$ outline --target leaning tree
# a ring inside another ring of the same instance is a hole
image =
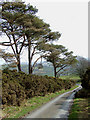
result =
[[[61,71],[68,66],[72,65],[73,64],[77,61],[76,58],[76,56],[73,56],[73,52],[71,51],[72,52],[67,51],[69,50],[67,49],[63,46],[61,45],[57,45],[51,44],[50,46],[49,44],[48,50],[47,48],[48,54],[47,53],[44,57],[47,61],[52,63],[54,70],[54,75],[56,78],[59,74],[60,76],[60,71]]]

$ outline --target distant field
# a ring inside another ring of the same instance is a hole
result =
[[[80,80],[80,77],[78,76],[62,76],[59,78],[64,79],[71,79],[76,80]]]
[[[43,75],[54,76],[53,71],[53,67],[51,66],[43,66],[43,68],[42,69],[38,69],[38,67],[35,67],[35,69],[33,73],[33,74],[40,75],[45,76]],[[21,65],[22,69],[23,72],[28,73],[28,66],[26,64],[22,64],[24,65]]]
[[[54,76],[54,71],[52,66],[43,66],[43,68],[42,69],[38,69],[38,67],[35,67],[35,69],[33,73],[33,74],[45,76],[45,75],[50,76]],[[63,79],[69,79],[67,78],[72,79],[78,79],[76,80],[80,79],[79,76],[73,75],[71,75],[67,76],[67,74],[59,77]],[[22,64],[22,71],[26,73],[28,73],[28,66],[26,64]],[[69,74],[70,74],[70,73],[69,72]]]
[[[45,66],[41,69],[36,68],[34,71],[34,74],[40,75],[44,76],[45,75],[51,76],[54,76],[53,69],[53,67]]]

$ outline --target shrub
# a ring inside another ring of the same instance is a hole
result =
[[[85,98],[90,97],[90,68],[88,68],[86,72],[83,76],[81,82],[82,87],[83,87],[81,90],[76,93],[75,97],[78,98]]]
[[[24,90],[24,88],[16,81],[15,81],[14,77],[12,77],[5,73],[3,73],[2,89],[2,104],[15,105],[20,105],[22,102],[26,97]]]
[[[81,84],[83,88],[90,90],[90,68],[88,68],[86,72],[83,76],[82,81],[81,79],[82,84]]]
[[[90,97],[90,95],[89,91],[83,88],[82,89],[78,91],[75,95],[75,98],[86,98]]]
[[[24,99],[26,99],[36,96],[44,96],[48,93],[53,93],[57,91],[60,91],[62,89],[70,89],[75,83],[74,81],[68,80],[64,80],[57,78],[50,77],[46,76],[30,75],[28,75],[22,72],[18,72],[9,70],[5,71],[4,69],[3,74],[2,91],[3,95],[2,93],[3,98],[2,96],[2,102],[3,104],[12,105],[21,105]]]

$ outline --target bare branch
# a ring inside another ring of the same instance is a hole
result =
[[[34,55],[35,51],[35,50],[37,46],[36,45],[33,49],[33,50],[31,57],[31,61]]]
[[[11,43],[11,39],[10,39],[10,42],[0,42],[0,45],[3,45],[3,46],[12,46],[13,45],[16,44],[17,40],[19,40],[22,36],[20,36],[19,38],[16,39],[16,40],[14,40],[14,43]],[[10,44],[6,44],[6,43],[10,43]],[[9,37],[9,38],[11,38]]]
[[[25,38],[25,34],[23,37],[24,39],[21,46],[19,53],[20,54],[24,45],[24,43],[26,39]]]
[[[68,65],[63,65],[56,73],[60,72],[60,71],[66,67]]]
[[[16,44],[14,43],[6,44],[2,42],[1,44],[0,42],[0,45],[7,46],[13,46],[11,45]]]
[[[32,67],[33,70],[38,60],[44,56],[41,56],[38,58],[37,59],[34,63]]]
[[[16,55],[15,51],[12,44],[11,47],[16,57]],[[9,35],[8,36],[7,32],[5,32],[10,41],[11,44],[11,39]]]

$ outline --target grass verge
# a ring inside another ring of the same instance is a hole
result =
[[[68,75],[70,76],[60,76],[61,79],[67,79],[76,80],[80,80],[80,77],[78,76]]]
[[[4,117],[2,118],[20,118],[26,115],[32,111],[36,109],[42,105],[48,102],[52,99],[58,96],[59,96],[59,95],[74,89],[78,87],[79,86],[75,86],[71,88],[72,89],[64,90],[64,89],[58,92],[52,93],[50,93],[44,96],[45,97],[41,96],[37,96],[30,99],[24,101],[22,105],[20,107],[18,106],[4,106],[3,111],[1,112],[3,112],[2,116]]]
[[[83,119],[87,119],[88,120],[90,116],[90,98],[76,98],[75,97],[74,102],[71,109],[69,116],[69,119],[67,120],[75,119],[79,120]]]

